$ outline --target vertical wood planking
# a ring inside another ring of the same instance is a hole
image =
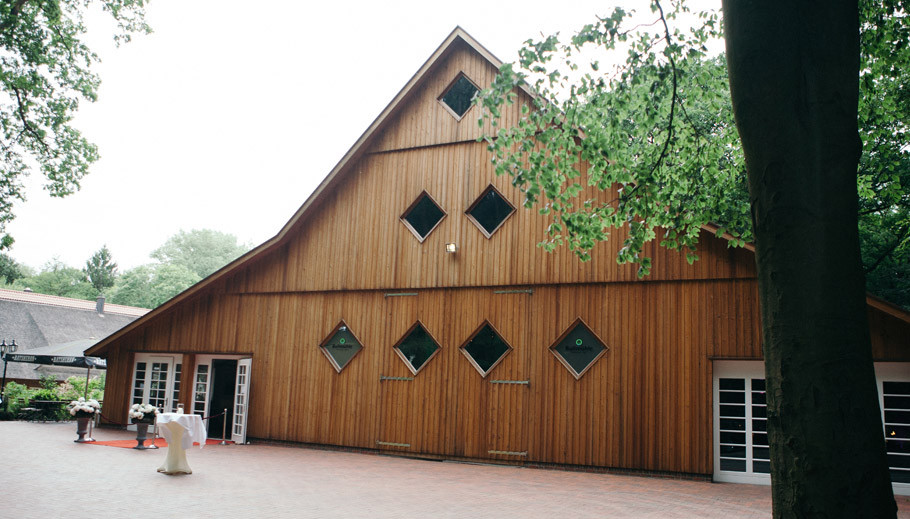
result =
[[[360,291],[231,295],[205,297],[123,337],[128,350],[113,350],[106,399],[109,406],[126,405],[132,364],[120,361],[123,351],[251,354],[254,360],[249,423],[250,437],[377,449],[376,441],[409,444],[410,448],[379,446],[386,450],[476,458],[517,459],[506,455],[489,455],[490,450],[528,452],[528,461],[708,474],[711,466],[711,357],[760,356],[758,322],[755,281],[638,282],[533,287],[533,294],[494,295],[492,288],[418,290],[418,296],[386,297],[384,291]],[[580,316],[610,349],[578,381],[553,356],[548,347]],[[484,380],[458,349],[486,318],[514,349]],[[441,345],[441,351],[414,377],[392,348],[418,318]],[[339,375],[317,347],[342,319],[362,342],[364,348]],[[492,385],[491,379],[530,380],[529,386]],[[379,381],[380,375],[415,379],[411,381]]]

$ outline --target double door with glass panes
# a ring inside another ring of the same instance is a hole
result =
[[[714,477],[716,481],[770,484],[770,458],[767,430],[767,416],[764,368],[762,361],[714,361]],[[875,363],[876,380],[882,414],[890,474],[895,494],[910,495],[910,363]]]
[[[176,412],[180,392],[182,355],[174,355],[136,354],[133,373],[131,404],[149,404],[157,408],[162,412]]]
[[[251,362],[251,359],[238,356],[199,355],[196,359],[196,367],[192,386],[193,396],[192,413],[205,417],[209,437],[230,440],[236,443],[245,443]]]

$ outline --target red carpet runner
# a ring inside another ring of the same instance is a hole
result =
[[[137,446],[137,439],[132,439],[130,440],[98,441],[86,443],[90,445],[99,445],[123,448],[132,448]],[[154,440],[154,445],[160,448],[164,448],[167,447],[167,442],[162,438],[158,438]],[[217,439],[206,439],[206,445],[215,445],[219,444],[221,440]],[[145,446],[150,447],[152,444],[152,440],[146,440]],[[234,443],[228,440],[227,444],[232,444]],[[194,442],[194,446],[199,444]]]

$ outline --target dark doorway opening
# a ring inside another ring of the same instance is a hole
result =
[[[208,438],[222,438],[222,430],[226,439],[230,439],[231,435],[230,424],[232,424],[233,405],[236,379],[237,360],[225,359],[212,359],[212,366],[213,378],[212,382],[211,399],[209,405],[210,417],[208,427]],[[228,411],[222,416],[214,416],[221,414],[224,409]]]

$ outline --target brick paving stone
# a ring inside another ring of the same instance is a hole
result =
[[[108,517],[153,518],[179,514],[186,518],[435,518],[548,518],[564,516],[581,519],[610,517],[711,518],[740,518],[769,517],[771,508],[770,487],[463,463],[429,461],[278,445],[209,446],[187,452],[193,475],[168,476],[155,472],[165,457],[164,449],[145,451],[75,443],[75,424],[0,422],[0,484],[4,497],[0,504],[0,518],[85,518]],[[135,434],[115,429],[98,429],[93,436],[99,440],[129,439]],[[898,497],[899,516],[910,519],[910,497]]]

